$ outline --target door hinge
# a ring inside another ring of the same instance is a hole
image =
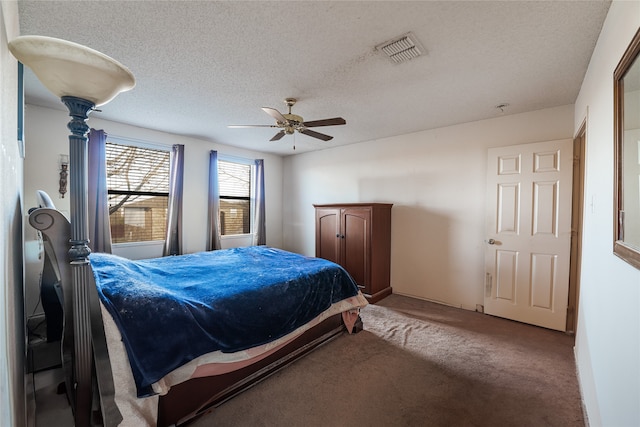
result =
[[[486,273],[485,276],[485,297],[491,297],[492,293],[492,276],[490,273]]]

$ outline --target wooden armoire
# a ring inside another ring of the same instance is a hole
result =
[[[356,203],[352,204],[323,204],[314,205],[316,212],[316,257],[327,259],[341,265],[354,279],[369,302],[374,303],[392,293],[390,282],[391,222],[391,210],[392,204],[376,203]]]

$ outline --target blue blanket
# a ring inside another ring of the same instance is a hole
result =
[[[345,270],[330,261],[308,257],[272,248],[256,246],[137,261],[128,260],[114,255],[98,253],[91,254],[90,259],[99,296],[120,330],[140,397],[152,394],[151,385],[176,368],[203,354],[214,351],[235,352],[266,343],[283,336],[310,321],[334,303],[357,294],[357,286]]]

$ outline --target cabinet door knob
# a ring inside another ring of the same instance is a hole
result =
[[[340,235],[340,236],[343,240],[345,237],[345,235]]]
[[[336,234],[336,237],[339,238],[340,238],[340,234]]]

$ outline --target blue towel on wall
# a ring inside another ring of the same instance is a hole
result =
[[[120,330],[140,397],[152,394],[151,385],[176,368],[202,355],[213,351],[234,352],[261,345],[286,335],[314,318],[334,303],[357,294],[357,285],[343,268],[327,260],[303,256],[277,249],[261,246],[254,246],[145,260],[133,261],[110,254],[92,253],[90,259],[99,296]]]

